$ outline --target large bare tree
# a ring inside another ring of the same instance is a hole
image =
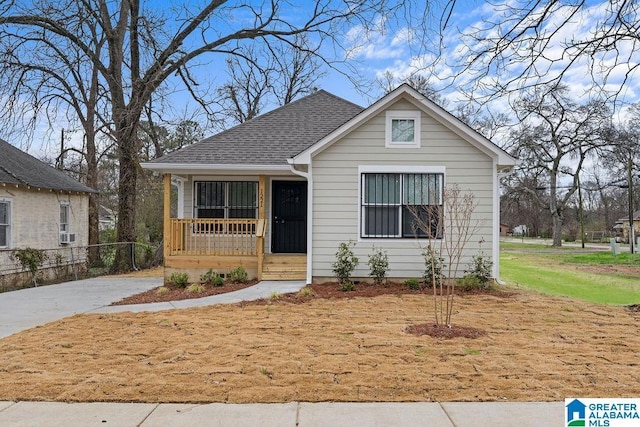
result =
[[[105,109],[100,125],[109,126],[106,131],[116,144],[119,165],[117,239],[122,242],[135,241],[135,203],[138,168],[138,127],[145,107],[160,88],[176,76],[190,94],[206,105],[206,100],[202,95],[208,88],[198,84],[200,79],[194,70],[198,65],[211,67],[212,55],[242,54],[246,46],[253,44],[297,47],[295,38],[305,34],[316,43],[316,55],[322,57],[324,46],[341,50],[344,40],[339,37],[350,27],[357,25],[364,28],[391,25],[399,19],[412,21],[406,25],[423,25],[427,15],[426,5],[396,0],[318,0],[298,5],[283,0],[243,1],[208,0],[196,4],[188,1],[158,2],[135,0],[9,0],[0,4],[0,33],[3,41],[0,62],[6,56],[20,58],[31,52],[63,46],[65,51],[83,58],[84,65],[80,78],[88,88],[94,75],[105,93],[98,92],[103,98],[94,102],[77,97],[73,102],[85,103],[84,110],[103,104]],[[116,267],[127,270],[131,265],[131,248],[119,251]],[[63,61],[41,64],[43,68],[63,70],[70,66]],[[19,95],[15,101],[19,103],[23,100]]]
[[[30,132],[37,124],[38,115],[44,116],[53,127],[59,115],[65,115],[63,122],[79,126],[83,135],[83,147],[68,146],[61,148],[58,159],[61,166],[65,157],[71,152],[81,156],[86,166],[85,183],[94,189],[98,189],[98,164],[102,150],[96,140],[96,135],[105,121],[105,107],[109,100],[109,95],[99,75],[99,70],[86,53],[76,48],[73,42],[67,39],[48,35],[44,28],[37,31],[13,31],[2,25],[0,29],[0,80],[3,84],[3,102],[0,117],[0,121],[25,134],[15,136],[17,141],[34,135]],[[67,31],[76,32],[85,31],[88,35],[84,48],[97,58],[101,56],[105,40],[96,22],[87,21],[87,15],[79,14],[67,22]],[[92,193],[89,197],[89,244],[94,245],[99,242],[98,221],[98,194]],[[91,262],[96,261],[98,254],[97,247],[92,247],[89,253]],[[52,6],[51,13],[61,13],[60,8]],[[23,126],[25,119],[34,126]],[[32,141],[26,141],[27,147]]]
[[[517,169],[521,191],[528,192],[539,205],[547,210],[552,220],[553,246],[562,246],[562,228],[565,211],[579,187],[580,174],[588,158],[606,145],[606,138],[602,132],[610,128],[611,113],[603,103],[595,102],[578,105],[566,97],[566,90],[562,87],[548,88],[544,87],[536,90],[518,100],[515,109],[521,124],[513,131],[507,150],[521,161]],[[528,187],[526,183],[534,183],[539,187]]]
[[[223,125],[234,125],[245,122],[259,115],[266,106],[282,106],[289,103],[298,97],[312,93],[318,80],[325,74],[320,67],[319,59],[315,52],[318,48],[311,45],[306,35],[300,34],[295,36],[293,45],[265,46],[261,49],[248,48],[242,55],[235,54],[226,59],[227,67],[228,81],[218,88],[218,102],[224,115],[230,120]]]
[[[551,0],[516,0],[495,2],[481,13],[479,22],[463,30],[464,71],[474,71],[473,88],[474,98],[501,96],[539,85],[552,87],[579,74],[582,84],[590,91],[601,89],[609,96],[624,94],[640,66],[640,4],[637,0],[590,2],[579,0],[573,1]],[[449,10],[454,11],[461,6],[454,0],[449,0]],[[450,27],[454,24],[450,19],[444,19],[443,24]]]

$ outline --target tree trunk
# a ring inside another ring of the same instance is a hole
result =
[[[552,231],[553,241],[552,246],[557,247],[562,247],[562,232],[563,218],[557,211],[552,213]]]
[[[90,245],[88,253],[88,257],[89,265],[96,265],[100,263],[100,253],[98,245],[100,240],[99,237],[99,196],[96,192],[89,195],[89,236],[88,244]],[[95,142],[95,134],[91,131],[86,133],[87,148],[86,149],[87,175],[87,185],[97,191],[99,185],[98,180],[98,169]]]
[[[133,245],[123,243],[131,243],[136,241],[136,197],[138,166],[136,151],[137,144],[131,130],[118,133],[119,155],[119,174],[118,193],[119,203],[118,207],[117,240],[120,244],[117,251],[114,267],[115,271],[130,271],[133,267]]]

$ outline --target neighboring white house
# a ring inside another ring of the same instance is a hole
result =
[[[514,236],[529,236],[529,229],[527,225],[518,225],[514,227],[513,226],[512,232]]]
[[[35,158],[4,141],[0,140],[0,275],[6,283],[6,276],[20,270],[10,255],[14,250],[29,248],[48,250],[55,249],[60,255],[56,257],[59,264],[68,254],[67,248],[88,245],[88,199],[92,189],[76,181],[64,173],[45,164]]]
[[[363,108],[322,90],[231,129],[143,165],[147,169],[165,173],[165,274],[178,269],[200,271],[211,268],[221,271],[241,265],[255,273],[258,278],[303,278],[310,282],[332,277],[336,250],[341,242],[355,241],[355,252],[361,261],[353,277],[367,277],[369,272],[366,261],[374,246],[387,252],[390,264],[389,276],[395,278],[421,277],[424,267],[421,245],[412,226],[410,210],[419,205],[441,205],[444,188],[456,185],[463,191],[473,193],[478,205],[473,215],[483,223],[477,235],[472,237],[465,253],[465,262],[482,249],[494,262],[494,277],[499,275],[498,255],[500,230],[498,174],[513,167],[516,161],[504,151],[407,85],[402,85],[367,108]],[[183,218],[170,218],[168,208],[172,178],[182,183],[178,197],[183,206]]]

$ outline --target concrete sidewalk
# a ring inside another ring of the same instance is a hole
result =
[[[0,402],[0,426],[41,426],[45,427],[128,426],[156,427],[163,426],[211,426],[230,427],[247,426],[278,427],[337,427],[394,426],[465,427],[490,426],[495,427],[562,426],[564,419],[564,402],[538,403],[517,403],[503,402],[469,403],[454,402],[440,403],[319,403],[249,404],[240,405],[219,403],[203,404],[74,403],[26,402]]]

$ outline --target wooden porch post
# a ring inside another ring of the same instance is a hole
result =
[[[263,221],[264,224],[266,210],[265,205],[266,185],[266,178],[263,174],[259,176],[258,195],[258,219]],[[258,268],[258,280],[262,280],[263,267],[264,255],[264,226],[262,231],[257,237],[256,246],[257,244]]]
[[[171,247],[171,230],[170,221],[171,199],[171,174],[164,174],[163,177],[164,178],[163,183],[164,196],[163,207],[163,233],[164,241],[163,252],[165,263],[166,264],[167,257],[170,255]]]

